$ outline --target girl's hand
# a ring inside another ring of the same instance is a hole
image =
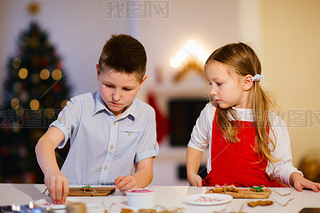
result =
[[[190,186],[194,186],[201,187],[202,185],[202,179],[199,175],[195,174],[193,177],[189,178],[188,179]]]
[[[132,175],[129,175],[125,176],[121,176],[115,179],[115,189],[119,189],[124,195],[125,193],[125,191],[136,188],[139,188],[136,180]]]
[[[69,192],[69,186],[68,179],[59,171],[52,171],[47,173],[46,172],[44,182],[49,192],[49,196],[50,196],[54,204],[64,204],[66,201],[67,196]]]
[[[297,191],[301,192],[303,188],[310,189],[311,189],[316,192],[319,192],[320,188],[320,183],[316,183],[309,180],[305,178],[298,173],[297,172],[293,172],[290,176],[290,183]]]
[[[199,168],[201,163],[202,155],[203,157],[203,152],[193,148],[189,147],[187,149],[187,158],[186,162],[187,172],[187,178],[189,182],[190,186],[196,186],[201,187],[202,185],[202,179],[198,174]]]

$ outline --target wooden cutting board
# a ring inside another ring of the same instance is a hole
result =
[[[113,187],[92,187],[91,190],[85,190],[85,192],[82,188],[78,187],[80,188],[69,188],[69,192],[68,196],[107,196],[111,194],[115,191],[115,188]]]
[[[257,192],[251,191],[248,189],[239,189],[239,191],[237,192],[221,192],[222,194],[226,194],[230,195],[234,198],[254,199],[265,199],[269,197],[271,193],[271,190],[269,189],[263,189],[263,191],[261,192]],[[215,190],[213,189],[211,189],[206,192],[207,193],[218,193],[213,191]]]

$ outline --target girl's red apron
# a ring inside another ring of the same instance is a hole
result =
[[[265,158],[261,160],[262,155],[254,152],[256,132],[255,127],[253,122],[243,121],[238,121],[241,128],[238,137],[240,141],[233,144],[226,141],[226,140],[220,132],[217,126],[216,119],[213,120],[212,134],[211,157],[211,170],[207,176],[203,180],[203,186],[225,185],[234,185],[240,187],[260,186],[261,185],[268,187],[277,187],[281,186],[275,179],[271,179],[266,172],[267,162]],[[216,109],[215,118],[216,118],[217,111]]]

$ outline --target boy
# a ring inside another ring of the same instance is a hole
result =
[[[104,45],[98,64],[96,65],[99,90],[94,93],[88,93],[72,98],[60,113],[57,120],[52,123],[47,131],[39,140],[35,149],[38,162],[44,174],[44,180],[53,203],[58,204],[65,203],[69,188],[69,184],[92,185],[102,185],[115,184],[115,188],[124,191],[133,188],[146,187],[153,179],[153,158],[158,154],[159,150],[156,140],[155,112],[150,106],[136,98],[137,93],[141,88],[147,77],[146,73],[146,53],[142,44],[131,36],[122,34],[113,36]],[[70,149],[61,171],[57,164],[54,151],[56,147],[63,148],[67,142],[70,138]]]

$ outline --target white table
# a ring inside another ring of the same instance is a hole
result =
[[[147,188],[153,188],[156,192],[156,196],[155,201],[157,205],[160,205],[170,209],[177,207],[184,208],[184,213],[195,213],[199,212],[203,213],[210,212],[236,212],[240,210],[242,204],[253,199],[234,199],[229,203],[225,205],[209,206],[201,206],[191,205],[184,203],[184,198],[189,195],[196,194],[200,194],[205,192],[210,188],[202,187],[176,186],[150,186]],[[303,190],[303,192],[298,192],[291,188],[273,188],[272,190],[283,194],[290,193],[290,196],[281,196],[274,192],[270,196],[267,200],[275,200],[282,204],[291,198],[295,198],[284,207],[276,203],[271,206],[263,207],[258,206],[253,208],[246,205],[244,205],[243,212],[257,212],[261,213],[266,212],[270,213],[271,212],[275,213],[278,212],[284,213],[286,212],[291,213],[298,212],[305,207],[315,207],[320,208],[320,194],[309,190]],[[19,205],[23,205],[27,204],[31,201],[35,202],[39,200],[49,198],[45,195],[41,193],[47,188],[42,184],[0,184],[0,206],[14,204]],[[118,190],[110,196],[106,197],[78,197],[78,199],[87,203],[93,203],[97,204],[102,203],[108,208],[112,206],[109,212],[119,213],[122,208],[128,208],[127,203],[127,198],[121,194]]]

